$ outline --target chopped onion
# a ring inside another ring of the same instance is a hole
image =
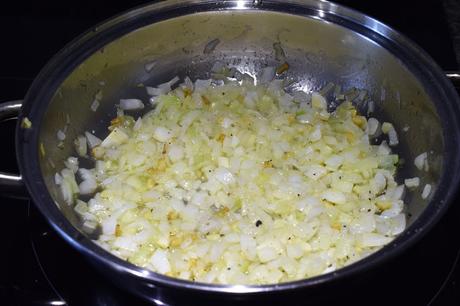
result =
[[[100,105],[100,102],[99,101],[95,99],[95,101],[94,99],[91,105],[90,108],[93,112],[96,112]]]
[[[420,181],[419,177],[415,177],[413,178],[409,178],[404,180],[404,184],[409,188],[415,188],[419,186],[420,182]]]
[[[28,117],[24,117],[21,122],[21,128],[28,129],[32,128],[32,123],[29,119]]]
[[[58,173],[55,174],[55,179],[54,181],[56,185],[60,185],[61,184],[63,179],[62,180],[62,176]]]
[[[62,130],[58,130],[57,135],[57,139],[60,141],[64,141],[66,137],[66,135]]]
[[[75,172],[72,170],[65,168],[61,171],[60,177],[61,175],[62,179],[61,181],[60,179],[60,188],[62,196],[64,201],[69,205],[73,204],[74,199],[75,195],[78,193],[78,186],[75,179]]]
[[[140,116],[136,121],[133,127],[133,128],[135,131],[139,130],[142,126],[142,119]]]
[[[322,199],[326,200],[333,203],[340,204],[344,204],[346,201],[346,196],[341,192],[329,190],[322,194]]]
[[[391,152],[391,148],[387,145],[386,141],[382,141],[378,148],[378,154],[381,155],[389,155]]]
[[[357,116],[357,110],[350,101],[344,101],[329,111],[327,101],[321,94],[298,91],[286,93],[284,79],[273,80],[275,69],[271,66],[260,72],[257,86],[240,71],[216,63],[213,72],[221,73],[222,81],[185,79],[176,89],[170,90],[179,78],[147,89],[156,105],[155,109],[136,119],[123,111],[142,108],[140,99],[121,99],[116,118],[102,140],[88,132],[74,140],[78,156],[85,156],[89,146],[93,157],[94,169],[79,168],[78,159],[71,157],[54,179],[67,203],[72,204],[78,195],[83,197],[73,208],[83,221],[83,230],[92,233],[100,226],[101,233],[95,242],[119,257],[156,272],[198,281],[231,284],[263,284],[291,281],[333,271],[374,252],[391,241],[407,227],[403,211],[405,186],[413,188],[415,178],[406,180],[406,185],[398,185],[395,179],[398,159],[386,142],[374,143],[382,129],[389,135],[389,143],[394,145],[393,126],[386,122],[381,128],[377,119]],[[364,92],[354,88],[347,92],[347,98],[365,99]],[[337,87],[330,85],[324,93]]]
[[[144,108],[144,105],[141,100],[137,99],[120,99],[120,108],[124,110],[139,110]]]
[[[88,132],[85,132],[85,134],[89,148],[91,149],[101,144],[102,141],[99,138]]]
[[[389,140],[389,144],[390,146],[394,146],[398,144],[399,144],[398,136],[395,130],[396,129],[392,129],[388,132]]]
[[[232,173],[227,169],[223,168],[219,168],[215,170],[215,175],[218,181],[219,181],[224,184],[230,184],[234,182],[234,177]]]
[[[368,105],[367,112],[368,116],[369,115],[372,113],[374,113],[375,109],[375,102],[373,101],[369,101],[367,105]]]
[[[382,125],[382,131],[384,134],[388,134],[390,130],[393,130],[394,128],[392,124],[387,122],[384,122]]]
[[[392,124],[387,122],[384,122],[382,125],[382,132],[389,135],[389,144],[390,146],[394,146],[398,144],[399,142],[397,134]]]
[[[96,191],[97,187],[97,184],[95,180],[83,180],[79,185],[79,191],[81,195],[85,195],[92,194]]]
[[[169,147],[168,153],[168,157],[169,157],[171,161],[176,162],[184,157],[184,152],[181,146],[173,145]]]
[[[366,130],[368,135],[371,136],[378,136],[377,133],[380,127],[380,124],[378,120],[374,118],[369,118],[367,122],[367,128]]]
[[[170,264],[167,257],[167,252],[162,250],[157,250],[154,254],[151,259],[151,262],[154,268],[160,273],[166,273],[170,271],[171,269]]]
[[[171,139],[172,136],[172,132],[168,129],[164,127],[157,127],[153,132],[153,137],[157,140],[161,142],[166,142]]]
[[[403,199],[403,198],[405,195],[405,187],[404,185],[400,185],[396,187],[394,191],[392,199],[393,198],[395,200]]]
[[[185,78],[182,86],[189,89],[193,90],[194,89],[194,85],[191,79],[187,76]]]
[[[80,157],[86,156],[87,152],[87,141],[85,137],[83,136],[78,136],[75,140],[74,142],[76,150],[79,156],[82,156]]]
[[[117,146],[125,142],[129,139],[128,135],[120,128],[116,128],[112,130],[112,132],[101,142],[101,147],[107,148],[108,147]]]
[[[417,156],[414,160],[414,165],[418,168],[416,169],[427,171],[429,170],[428,160],[428,156],[427,152],[424,152]]]
[[[430,184],[426,184],[424,187],[421,195],[422,199],[426,199],[430,195],[431,191],[432,188]]]
[[[153,87],[146,86],[148,87],[145,87],[148,94],[148,95],[153,96],[158,96],[166,93],[169,91],[165,88],[161,88]]]
[[[313,92],[312,95],[312,107],[317,109],[322,110],[327,109],[327,103],[324,97],[319,94],[320,93]]]
[[[170,92],[173,85],[174,85],[179,81],[179,77],[177,76],[174,77],[174,78],[167,82],[161,84],[156,87],[151,87],[147,86],[146,89],[148,94],[152,96],[158,96]]]
[[[79,158],[73,157],[68,157],[66,161],[64,163],[66,167],[67,168],[71,170],[72,170],[73,173],[76,173],[78,169],[79,164],[78,159]]]
[[[391,237],[386,237],[386,236],[374,233],[366,233],[361,236],[360,242],[363,247],[373,247],[382,246],[389,243],[392,239]]]

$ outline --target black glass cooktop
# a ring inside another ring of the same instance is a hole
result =
[[[8,199],[0,194],[0,253],[7,257],[0,261],[0,305],[145,305],[142,300],[115,286],[91,267],[79,253],[68,246],[61,238],[56,235],[30,201]],[[71,0],[58,2],[37,1],[27,4],[22,1],[11,3],[7,7],[0,3],[0,101],[6,101],[23,97],[35,76],[50,57],[73,38],[93,25],[115,14],[142,3],[143,1],[104,2]],[[460,198],[452,206],[436,227],[422,240],[404,254],[377,270],[373,281],[365,283],[351,292],[336,292],[324,298],[322,305],[460,305],[460,265],[458,261],[460,253],[460,236],[457,225],[460,218]],[[428,52],[444,70],[458,70],[456,62],[442,1],[435,0],[423,1],[350,1],[338,1],[364,12],[388,24],[412,39]],[[2,143],[0,169],[17,173],[14,154],[14,120],[0,124],[0,137]],[[298,301],[303,305],[308,305],[308,301]]]

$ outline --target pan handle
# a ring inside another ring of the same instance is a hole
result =
[[[445,73],[447,74],[446,75],[453,84],[454,86],[460,94],[460,71],[449,71]]]
[[[7,197],[14,198],[25,199],[29,198],[27,190],[20,174],[14,174],[2,172],[0,170],[0,194]],[[5,121],[9,119],[16,119],[21,109],[22,104],[22,100],[14,100],[16,101],[11,101],[0,104],[0,123]]]

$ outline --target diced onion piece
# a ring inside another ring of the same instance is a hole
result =
[[[136,121],[133,127],[133,130],[137,131],[138,130],[142,127],[142,119],[140,116]]]
[[[162,274],[169,272],[171,269],[171,267],[168,259],[167,252],[159,249],[152,255],[151,262],[153,266],[159,273],[164,273]]]
[[[218,159],[218,163],[219,167],[229,168],[230,166],[229,159],[225,157],[219,157]]]
[[[366,131],[369,136],[375,136],[377,133],[380,127],[380,124],[378,120],[374,118],[369,118],[367,122],[367,127]]]
[[[323,199],[336,204],[344,204],[346,201],[347,200],[345,194],[341,192],[332,190],[327,190],[329,191],[324,192],[321,197]]]
[[[215,170],[215,176],[219,182],[220,182],[223,184],[230,184],[234,182],[235,180],[233,175],[228,169],[220,167]]]
[[[423,170],[428,171],[429,169],[428,160],[428,156],[427,152],[424,152],[417,156],[414,160],[414,164],[419,170]]]
[[[382,125],[382,132],[389,135],[389,144],[390,146],[394,146],[398,144],[399,143],[398,136],[394,127],[391,123],[385,122]]]
[[[175,162],[183,158],[184,154],[183,148],[179,146],[175,145],[171,145],[169,148],[168,153],[168,157],[169,157],[171,161]]]
[[[139,110],[144,108],[144,105],[141,100],[137,99],[120,99],[120,108],[124,110]]]
[[[305,175],[309,177],[310,179],[317,180],[319,179],[327,173],[328,171],[327,169],[319,165],[312,165],[306,170]]]
[[[164,127],[156,127],[153,132],[153,136],[157,141],[161,142],[165,142],[169,141],[172,137],[173,136],[172,131]]]
[[[257,248],[257,255],[259,259],[262,263],[265,263],[275,259],[279,256],[278,255],[275,249],[269,246],[263,246],[265,247],[261,247]]]
[[[66,137],[66,135],[63,131],[59,129],[57,132],[57,139],[60,141],[64,141]]]
[[[193,91],[194,87],[194,85],[191,79],[187,76],[184,79],[184,81],[181,86],[184,88],[187,88]]]
[[[373,101],[369,101],[368,104],[367,114],[370,115],[368,114],[374,113],[375,109],[375,102]]]
[[[167,92],[166,88],[160,88],[147,86],[145,87],[148,95],[153,96],[158,96],[167,93]]]
[[[384,134],[388,134],[390,130],[394,129],[393,125],[391,123],[385,122],[384,122],[381,127],[382,131]]]
[[[78,136],[75,140],[75,142],[74,142],[76,150],[79,156],[86,156],[87,152],[87,141],[85,137],[83,136]]]
[[[83,168],[79,168],[78,171],[78,173],[82,179],[83,180],[95,180],[95,177],[92,171],[88,169]]]
[[[222,124],[221,124],[224,129],[226,129],[230,127],[233,121],[232,120],[228,118],[224,118],[222,121]]]
[[[389,219],[389,221],[391,225],[391,235],[398,235],[404,231],[406,227],[406,216],[403,214],[398,214],[398,215],[394,217]]]
[[[244,234],[242,236],[241,234],[240,242],[241,248],[243,252],[249,259],[254,260],[256,256],[256,251],[257,243],[255,239],[248,235]]]
[[[28,129],[32,128],[32,123],[29,119],[28,117],[24,117],[22,120],[21,124],[21,128]]]
[[[102,142],[102,140],[92,134],[88,132],[85,132],[85,134],[89,148],[91,149],[101,144]]]
[[[418,187],[420,183],[420,179],[419,177],[415,177],[413,178],[409,178],[404,180],[404,182],[405,186],[411,189]]]
[[[403,199],[403,198],[405,195],[405,185],[400,185],[396,187],[393,193],[393,197],[391,197],[395,200]]]
[[[324,97],[318,93],[314,92],[312,94],[312,107],[321,110],[323,110],[327,109],[327,103]]]
[[[60,185],[61,184],[63,179],[61,175],[58,173],[55,174],[55,178],[54,180],[56,185]]]
[[[374,233],[364,233],[366,234],[362,234],[361,238],[359,241],[362,246],[367,247],[375,247],[382,246],[386,244],[387,244],[393,240],[393,238],[378,234]]]
[[[345,159],[341,156],[337,155],[333,155],[324,161],[325,164],[328,168],[329,169],[337,170],[342,164],[344,160]]]
[[[74,173],[76,173],[78,170],[79,163],[78,158],[74,157],[70,156],[72,157],[68,157],[67,159],[64,163],[67,169],[71,170]]]
[[[79,190],[80,194],[84,195],[93,194],[96,190],[97,188],[97,184],[95,180],[83,180],[79,185]]]
[[[166,94],[171,91],[171,87],[179,81],[179,77],[177,76],[174,77],[174,78],[167,82],[160,84],[156,87],[152,87],[146,86],[147,93],[152,96],[158,96],[164,94]]]
[[[393,129],[388,132],[389,140],[389,144],[390,146],[394,146],[398,144],[399,144],[398,136],[396,131],[397,130]]]
[[[122,129],[118,128],[114,128],[114,130],[102,141],[101,146],[102,147],[106,148],[119,145],[125,142],[130,138],[128,136]]]
[[[432,186],[430,184],[426,184],[424,187],[421,195],[422,199],[424,199],[429,198],[427,197],[431,194]]]
[[[87,203],[84,202],[80,200],[75,201],[77,202],[74,208],[74,211],[78,214],[83,217],[88,211],[88,208]]]
[[[90,106],[90,109],[94,112],[96,112],[100,105],[100,104],[99,100],[95,99],[95,101],[94,99]]]
[[[376,194],[378,194],[384,190],[387,184],[385,176],[382,173],[378,172],[370,183],[370,184],[372,191]]]
[[[65,202],[69,205],[73,203],[75,195],[78,193],[79,189],[75,179],[75,175],[73,171],[69,169],[66,168],[61,171],[62,182],[61,180],[60,187],[61,193]]]
[[[382,141],[378,148],[378,154],[381,155],[389,155],[391,152],[391,148],[388,146],[386,140]]]
[[[313,131],[310,135],[309,139],[311,140],[309,141],[315,142],[320,140],[322,136],[321,131],[321,129],[319,125],[313,130]]]

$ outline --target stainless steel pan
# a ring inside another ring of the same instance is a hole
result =
[[[180,295],[187,301],[193,299],[226,301],[281,298],[294,295],[308,295],[337,281],[361,274],[404,251],[428,232],[446,210],[457,190],[459,179],[459,98],[445,75],[427,54],[409,40],[385,25],[363,14],[329,2],[308,0],[211,1],[188,0],[184,1],[165,1],[137,8],[100,24],[73,41],[51,59],[34,81],[23,102],[14,102],[0,106],[0,119],[19,114],[16,135],[16,149],[21,175],[0,174],[2,191],[18,195],[22,193],[25,185],[33,201],[57,232],[78,251],[85,255],[97,268],[123,287],[150,300],[175,301]],[[370,100],[375,104],[374,117],[393,122],[400,137],[398,152],[405,161],[398,172],[401,177],[420,176],[422,184],[429,183],[435,187],[427,201],[422,199],[419,191],[406,194],[408,227],[398,238],[378,252],[354,264],[334,272],[304,280],[276,285],[250,286],[213,285],[180,280],[157,274],[133,265],[114,256],[97,246],[80,229],[80,223],[72,208],[65,204],[53,180],[54,174],[64,167],[63,162],[73,151],[73,138],[87,130],[94,130],[102,134],[115,114],[114,104],[122,97],[148,98],[139,83],[153,85],[169,80],[175,75],[209,79],[210,69],[216,60],[254,75],[261,68],[280,64],[274,45],[282,46],[290,68],[286,75],[291,82],[290,89],[318,90],[330,82],[341,85],[344,91],[355,88],[368,90],[367,99],[355,101],[362,112],[367,112]],[[420,172],[413,164],[414,157],[423,152],[429,152],[430,172]],[[90,106],[99,90],[104,94],[97,112],[91,111]],[[55,133],[67,125],[67,136],[61,146]],[[33,123],[31,128],[20,127],[26,117]]]

